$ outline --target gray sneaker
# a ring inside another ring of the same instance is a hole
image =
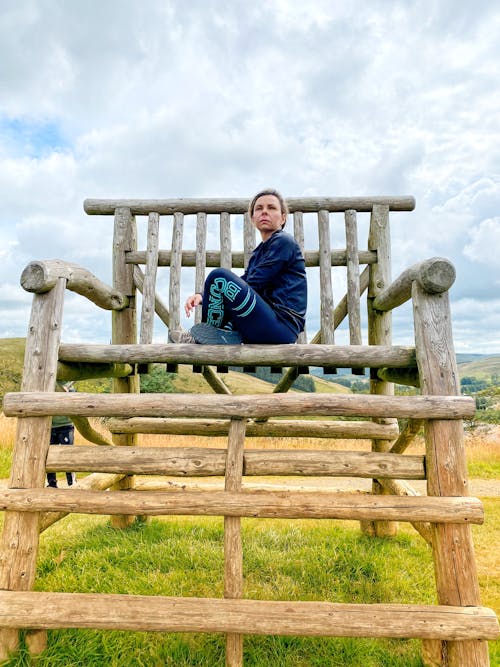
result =
[[[205,323],[200,323],[195,325],[190,329],[190,333],[196,343],[210,345],[238,345],[243,343],[240,333],[239,332],[226,329],[220,329]]]
[[[178,329],[174,329],[169,331],[168,339],[170,343],[185,344],[193,344],[197,342],[193,337],[190,332],[184,329],[180,328]]]

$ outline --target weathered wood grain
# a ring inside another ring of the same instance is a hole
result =
[[[370,439],[374,438],[391,439],[397,438],[399,434],[397,424],[377,424],[371,421],[359,420],[354,421],[330,420],[289,420],[279,419],[259,423],[252,421],[248,423],[246,432],[248,437],[296,437]],[[136,417],[128,419],[111,418],[107,420],[106,426],[111,432],[122,433],[138,433],[219,436],[229,434],[229,420],[216,420],[160,418],[148,418]]]
[[[85,297],[103,309],[112,310],[121,310],[128,306],[128,297],[118,290],[112,288],[101,281],[88,270],[76,264],[57,259],[37,261],[31,261],[24,270],[20,278],[21,285],[26,291],[40,294],[52,290],[60,278],[65,279],[67,289]]]
[[[415,280],[412,286],[412,296],[417,354],[422,393],[437,395],[459,393],[459,380],[453,344],[448,292],[430,295]],[[477,605],[481,600],[471,530],[469,526],[451,526],[435,525],[433,529],[433,553],[438,601],[443,604]],[[436,420],[425,423],[425,430],[428,492],[429,496],[455,496],[467,494],[467,473],[462,422]],[[444,653],[448,656],[449,667],[460,667],[464,665],[477,665],[482,667],[489,665],[488,648],[486,642],[447,642]]]
[[[88,199],[84,200],[84,211],[90,215],[113,215],[116,208],[129,208],[133,215],[148,215],[150,211],[156,211],[162,215],[172,215],[177,211],[186,214],[194,214],[200,211],[216,214],[225,211],[232,213],[246,213],[250,202],[250,198],[213,198],[159,199]],[[286,199],[289,211],[315,212],[322,209],[332,212],[342,212],[351,209],[361,212],[370,212],[375,204],[388,206],[390,210],[409,211],[413,210],[415,206],[415,199],[411,196],[368,196],[366,197],[291,197]]]
[[[233,268],[246,268],[250,256],[255,246],[255,229],[250,221],[249,230],[244,237],[244,243],[248,244],[248,250],[243,251],[233,250],[231,254],[231,263]],[[347,262],[347,254],[345,249],[331,249],[331,266],[345,266]],[[129,264],[145,264],[147,260],[146,252],[137,250],[128,252],[125,261]],[[215,268],[221,266],[221,253],[217,250],[206,250],[206,266]],[[367,250],[360,250],[358,254],[358,260],[360,264],[372,264],[377,262],[376,252]],[[182,252],[182,266],[189,267],[196,267],[196,251],[185,249]],[[304,257],[306,266],[319,266],[319,251],[305,250]],[[158,266],[170,266],[172,257],[171,251],[159,249]]]
[[[222,516],[265,518],[299,518],[365,520],[427,521],[446,524],[481,524],[485,520],[481,502],[477,498],[465,497],[444,497],[422,496],[414,497],[326,492],[294,492],[242,491],[237,493],[222,491],[191,492],[185,491],[160,492],[138,491],[86,491],[75,488],[65,489],[42,488],[38,489],[14,489],[0,490],[0,509],[22,512],[57,511],[69,511],[90,514],[139,514],[155,516],[171,515]]]
[[[218,599],[214,598],[183,598],[110,594],[29,592],[18,594],[6,591],[0,591],[0,619],[20,628],[28,625],[50,629],[78,627],[116,630],[178,632],[240,632],[253,635],[264,634],[282,635],[414,638],[439,638],[450,637],[459,640],[469,637],[492,639],[499,637],[498,623],[492,610],[484,607],[432,606],[404,604],[344,604],[325,602],[298,602]]]
[[[268,395],[235,395],[151,394],[109,394],[38,392],[7,393],[4,398],[4,414],[11,417],[42,417],[48,415],[177,417],[239,418],[313,415],[318,416],[350,416],[384,418],[388,417],[443,420],[457,420],[475,415],[475,402],[471,397],[459,396],[406,396],[323,394],[274,394],[271,402]]]
[[[438,294],[446,291],[453,285],[456,275],[455,268],[449,260],[439,257],[434,257],[413,265],[404,271],[400,276],[377,295],[373,303],[373,309],[381,311],[389,311],[409,300],[411,296],[413,282],[417,281],[424,291],[430,294]]]
[[[139,475],[222,476],[226,474],[226,455],[229,450],[217,448],[200,448],[192,447],[170,448],[129,447],[125,448],[82,446],[72,448],[50,447],[45,468],[50,471],[61,471],[70,470],[85,472],[120,472]],[[373,477],[404,479],[425,479],[424,456],[404,456],[396,454],[352,451],[276,450],[263,450],[251,449],[242,454],[242,474],[263,476],[274,475]],[[232,437],[230,428],[230,442]]]
[[[403,368],[416,365],[414,348],[401,346],[378,345],[356,346],[335,346],[315,344],[275,345],[224,345],[214,346],[187,344],[116,345],[76,344],[60,345],[59,360],[69,362],[140,363],[180,363],[206,365],[263,366],[313,366],[364,367],[379,368],[387,366]]]

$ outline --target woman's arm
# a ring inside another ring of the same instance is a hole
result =
[[[191,312],[194,308],[202,303],[202,296],[200,293],[196,293],[187,298],[185,305],[185,312],[187,317],[190,317]]]

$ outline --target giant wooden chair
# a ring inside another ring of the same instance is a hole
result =
[[[474,415],[473,399],[460,396],[447,293],[454,280],[454,267],[442,257],[419,262],[391,281],[389,212],[413,210],[412,197],[331,198],[289,198],[294,235],[304,250],[310,283],[310,322],[318,321],[318,331],[292,345],[207,346],[154,343],[154,315],[166,325],[162,337],[180,324],[181,282],[200,291],[208,268],[222,266],[238,270],[245,266],[256,241],[243,199],[87,200],[84,208],[89,215],[114,216],[113,287],[109,287],[83,268],[60,260],[33,262],[22,272],[22,286],[34,294],[21,392],[5,395],[4,414],[19,418],[9,489],[0,492],[1,508],[6,510],[1,555],[0,632],[3,655],[17,647],[19,629],[27,629],[26,639],[33,653],[43,650],[46,629],[72,627],[227,633],[227,665],[242,665],[244,634],[422,638],[428,662],[456,667],[489,665],[487,640],[498,637],[498,622],[492,610],[481,607],[470,524],[483,522],[482,503],[468,495],[462,420]],[[258,601],[244,598],[240,517],[359,519],[366,533],[391,535],[398,521],[411,522],[432,548],[437,594],[437,605]],[[128,596],[33,591],[40,531],[68,512],[110,514],[115,525],[125,527],[137,517],[184,514],[225,516],[225,599]],[[77,292],[112,314],[112,344],[62,344],[61,330],[65,290]],[[373,479],[373,494],[361,494],[242,490],[243,475],[359,476]],[[356,373],[370,372],[370,395],[287,393],[297,376],[311,367],[352,369]],[[106,418],[115,446],[48,448],[51,415]],[[191,366],[214,389],[212,394],[139,394],[139,375],[157,363]],[[373,451],[245,450],[245,436],[371,439]],[[231,395],[222,372],[230,366],[250,370],[258,366],[286,368],[272,395]],[[224,491],[132,491],[135,476],[147,474],[189,477],[225,475]],[[227,448],[137,448],[137,433],[227,435]],[[411,347],[394,345],[391,339],[391,310],[412,299],[416,342]],[[113,377],[114,394],[54,393],[56,378]],[[69,470],[92,472],[72,489],[43,489],[46,470]],[[426,456],[403,455],[422,425],[425,431]],[[337,267],[346,272],[339,282],[346,285],[346,295],[335,304],[332,276]],[[420,386],[420,396],[394,396],[393,382]],[[147,215],[147,248],[137,250],[137,223]],[[336,329],[348,316],[349,344],[335,345]],[[168,266],[168,301],[158,292],[157,277]],[[418,495],[405,480],[427,479],[427,496]],[[358,248],[358,224],[365,221],[369,229],[366,249]],[[160,232],[170,230],[170,249],[160,249]],[[344,240],[342,249],[331,248],[331,230]],[[213,225],[218,227],[220,243],[214,244]],[[363,317],[369,340],[362,342]],[[360,309],[362,295],[366,295],[367,311]]]

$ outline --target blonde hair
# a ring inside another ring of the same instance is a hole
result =
[[[253,217],[254,210],[256,202],[260,197],[268,195],[276,197],[279,200],[281,212],[288,216],[289,210],[285,200],[278,190],[270,188],[268,188],[258,192],[252,199],[249,206],[248,211],[250,217]],[[286,219],[282,226],[282,229],[286,223]]]

